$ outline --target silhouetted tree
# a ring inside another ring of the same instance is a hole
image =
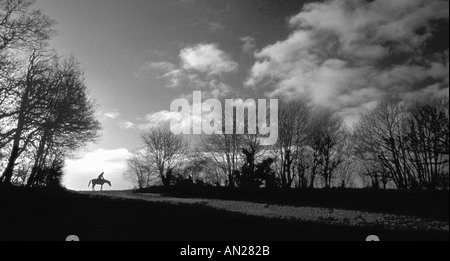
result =
[[[308,174],[311,168],[311,153],[309,153],[308,147],[304,147],[304,148],[300,150],[298,157],[296,161],[297,176],[297,182],[296,186],[300,189],[304,189],[308,187]]]
[[[26,162],[21,162],[21,163],[17,165],[16,172],[12,179],[11,183],[16,186],[25,186],[31,170],[31,165]]]
[[[68,59],[62,60],[55,58],[50,65],[51,74],[50,72],[47,86],[37,86],[40,93],[45,95],[43,106],[38,108],[38,116],[34,116],[34,123],[36,125],[36,138],[32,143],[35,147],[35,158],[32,172],[27,183],[28,186],[33,186],[37,169],[43,169],[49,162],[58,160],[63,158],[84,145],[89,142],[95,141],[99,137],[100,124],[95,117],[95,103],[87,97],[87,88],[83,77],[83,73],[74,57]]]
[[[351,131],[348,130],[344,130],[342,140],[341,149],[339,153],[343,155],[341,156],[342,161],[340,165],[335,169],[335,173],[336,178],[341,182],[341,187],[349,188],[354,187],[359,176],[359,172],[358,167],[359,164],[358,159],[355,154],[355,149],[354,142]]]
[[[240,156],[243,145],[243,135],[238,135],[236,132],[236,113],[234,112],[232,122],[227,122],[224,111],[222,114],[222,121],[221,125],[222,129],[222,134],[202,135],[200,145],[197,151],[199,156],[210,163],[215,168],[214,173],[222,177],[221,179],[225,180],[225,184],[231,187],[236,186],[235,174],[239,169],[241,162]],[[226,133],[227,127],[232,129],[234,133]],[[231,124],[231,126],[227,125]]]
[[[35,0],[0,0],[0,54],[4,51],[14,49],[28,48],[49,40],[54,34],[52,26],[56,23],[51,19],[40,12],[42,11],[31,8],[35,4]]]
[[[127,161],[127,166],[128,166],[127,170],[124,174],[124,179],[131,182],[136,188],[141,189],[145,188],[150,186],[155,179],[156,181],[155,174],[156,173],[152,168],[153,163],[149,162],[150,158],[146,154],[146,149],[142,149],[134,152],[131,156]]]
[[[279,124],[278,122],[279,134],[278,141],[273,150],[276,160],[276,171],[281,183],[281,186],[285,188],[291,188],[296,178],[298,178],[304,174],[301,166],[303,163],[301,157],[307,142],[310,114],[310,110],[305,100],[293,100],[291,101],[280,103],[279,114]]]
[[[93,141],[98,137],[100,125],[94,116],[95,110],[95,103],[88,99],[82,71],[74,58],[66,59],[61,59],[52,51],[48,51],[48,42],[55,33],[53,29],[54,21],[33,8],[35,1],[31,0],[0,0],[0,162],[3,166],[0,182],[10,184],[14,174],[18,174],[13,183],[23,182],[28,178],[27,186],[37,186],[43,182],[39,175],[54,167],[56,162],[60,163],[74,151],[88,142]],[[25,170],[32,170],[27,177]],[[17,164],[19,169],[15,171]]]
[[[48,78],[47,77],[49,56],[46,54],[45,50],[39,49],[33,51],[28,60],[28,67],[19,81],[18,81],[14,91],[16,96],[15,103],[11,104],[13,113],[12,115],[14,126],[11,131],[11,138],[12,146],[7,165],[0,179],[1,182],[10,184],[13,173],[15,164],[21,153],[24,152],[34,136],[36,132],[34,121],[38,115],[36,109],[43,105],[45,98],[38,90],[39,90],[38,86],[46,86]]]
[[[267,146],[264,146],[261,142],[261,136],[258,134],[251,134],[246,130],[245,134],[241,136],[241,151],[242,165],[239,171],[235,171],[235,180],[238,186],[242,188],[254,188],[261,187],[266,178],[265,173],[260,172],[266,169],[261,169],[261,158],[264,157],[267,151]],[[270,165],[265,167],[269,167],[273,163],[273,159]]]
[[[274,161],[272,158],[268,158],[259,163],[256,167],[255,176],[259,178],[264,181],[264,184],[266,188],[271,188],[271,189],[279,187],[279,181],[276,176],[275,172],[272,167],[273,163],[274,165]]]
[[[34,50],[41,49],[54,34],[52,27],[55,22],[37,10],[31,9],[35,1],[29,0],[0,0],[0,153],[14,138],[15,129],[6,127],[14,125],[14,121],[17,120],[17,111],[14,110],[16,101],[19,100],[18,93],[19,80],[17,75],[23,75],[22,71],[28,70],[19,64],[23,63],[18,56],[30,57]],[[29,64],[25,63],[25,67],[29,67]]]
[[[411,176],[412,175],[406,154],[405,141],[402,134],[404,133],[407,116],[406,108],[401,102],[401,100],[395,97],[390,97],[382,100],[372,109],[366,114],[362,116],[361,120],[356,128],[355,133],[358,155],[363,156],[364,160],[375,163],[375,170],[388,173],[398,188],[405,189],[413,187]]]
[[[205,168],[208,164],[208,162],[204,159],[195,155],[189,157],[188,162],[183,166],[181,171],[180,172],[181,176],[185,179],[189,179],[193,180],[194,183],[200,183],[204,184],[205,182],[203,174],[204,174],[205,170]]]
[[[448,189],[449,161],[449,124],[448,99],[441,99],[434,98],[427,101],[417,102],[412,105],[411,112],[407,125],[408,128],[404,134],[406,142],[406,149],[409,151],[408,156],[415,174],[419,188],[434,189]]]
[[[242,153],[243,153],[245,159],[240,171],[235,171],[236,179],[237,184],[239,188],[260,188],[264,183],[267,188],[275,188],[278,184],[276,181],[275,173],[271,167],[274,162],[271,158],[266,159],[259,163],[255,160],[256,151],[254,150],[243,149]]]
[[[202,139],[200,151],[203,158],[210,161],[225,178],[226,182],[229,186],[235,186],[234,172],[239,169],[240,161],[240,151],[242,143],[242,139],[239,135],[233,134],[217,134],[213,135],[204,136],[200,139]]]
[[[429,189],[448,188],[448,146],[449,136],[448,98],[440,99],[433,98],[430,100],[426,97],[421,101],[406,102],[394,97],[389,97],[379,102],[376,106],[363,116],[355,131],[356,154],[366,166],[366,172],[372,179],[374,186],[382,182],[384,188],[391,179],[398,189]]]
[[[313,158],[310,188],[314,188],[315,179],[316,175],[320,174],[324,181],[325,187],[330,188],[336,169],[344,160],[345,138],[346,137],[342,118],[327,110],[319,110],[314,113],[311,123],[309,139],[311,148],[313,149]]]
[[[87,91],[82,72],[74,59],[61,60],[55,54],[44,49],[35,49],[28,60],[28,67],[17,83],[15,91],[16,101],[11,104],[12,108],[10,137],[11,147],[8,162],[0,180],[5,183],[10,183],[13,175],[16,162],[25,150],[34,151],[34,164],[27,185],[33,186],[37,170],[45,167],[47,163],[56,160],[60,160],[88,142],[93,141],[97,138],[101,126],[95,118],[95,104],[87,98]]]
[[[152,129],[142,134],[142,139],[144,143],[148,158],[151,163],[153,168],[157,170],[162,182],[164,186],[169,186],[171,183],[173,175],[173,170],[180,166],[189,155],[190,147],[189,149],[189,144],[182,136],[178,136],[172,133],[167,125],[162,127]]]
[[[56,189],[62,187],[62,183],[61,185],[63,174],[63,162],[56,161],[51,164],[47,166],[42,167],[38,167],[34,170],[35,176],[33,184],[36,187],[43,187],[47,188]]]
[[[242,152],[244,156],[244,163],[240,171],[236,171],[235,174],[236,184],[237,182],[238,187],[243,188],[254,188],[259,187],[262,185],[262,181],[255,174],[255,169],[256,165],[255,158],[256,153],[255,149],[243,149]]]
[[[13,94],[17,90],[18,82],[17,84],[18,79],[15,75],[18,69],[18,65],[10,61],[0,54],[0,160],[2,157],[2,150],[11,142],[12,138],[13,129],[8,126],[12,125],[13,120],[12,118],[16,113],[13,105],[15,102],[17,96]]]

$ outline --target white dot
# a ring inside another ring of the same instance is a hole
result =
[[[380,239],[378,236],[374,235],[371,235],[367,237],[366,240],[367,241],[377,242],[381,240]]]
[[[71,235],[67,237],[66,240],[67,241],[77,242],[80,241],[79,237],[74,235]]]

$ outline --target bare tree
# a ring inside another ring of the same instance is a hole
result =
[[[302,148],[301,148],[295,161],[295,166],[297,170],[297,172],[296,187],[300,189],[304,189],[308,188],[310,176],[309,173],[310,173],[313,159],[313,155],[311,147],[307,146],[306,146]]]
[[[11,137],[12,131],[10,127],[8,127],[12,125],[12,117],[15,113],[13,104],[14,105],[16,98],[14,91],[16,90],[18,78],[14,75],[17,73],[18,67],[17,63],[12,62],[7,59],[3,59],[2,55],[0,55],[0,151],[11,141]]]
[[[199,146],[196,153],[204,160],[209,162],[209,168],[213,169],[212,173],[216,176],[215,180],[219,183],[225,182],[225,185],[232,187],[236,186],[235,174],[239,170],[242,160],[241,155],[244,144],[244,136],[236,133],[236,126],[243,123],[236,122],[236,113],[234,110],[233,115],[233,121],[226,121],[225,113],[219,112],[217,113],[222,113],[222,122],[221,124],[222,130],[220,134],[215,133],[211,135],[202,135]],[[257,140],[254,139],[254,136],[248,136],[246,141],[248,146],[257,146]],[[227,128],[233,130],[232,133],[226,133]]]
[[[279,122],[278,126],[279,130],[279,136],[278,141],[273,150],[276,160],[276,171],[281,183],[281,186],[285,188],[291,188],[296,178],[300,178],[300,174],[304,179],[304,170],[305,166],[302,160],[304,149],[307,144],[309,118],[310,116],[310,110],[305,100],[292,100],[281,104],[279,111]]]
[[[339,180],[340,184],[337,184],[342,188],[352,188],[357,184],[355,183],[358,176],[358,160],[354,152],[354,144],[352,134],[349,130],[344,130],[343,135],[341,149],[339,152],[341,155],[342,162],[335,170],[336,174],[336,178]]]
[[[85,145],[86,143],[94,141],[99,137],[100,124],[95,118],[95,112],[96,106],[94,102],[87,97],[87,89],[82,72],[77,61],[73,57],[62,60],[55,58],[52,62],[46,86],[37,86],[40,94],[46,96],[41,98],[45,101],[43,105],[37,108],[38,114],[34,118],[34,125],[36,125],[36,137],[32,143],[35,148],[35,159],[32,171],[29,179],[27,183],[28,186],[33,186],[37,170],[42,169],[47,165],[52,165],[54,162],[61,161],[72,152]]]
[[[225,177],[226,183],[230,186],[235,186],[234,173],[239,169],[240,163],[240,156],[242,144],[242,140],[240,135],[232,134],[214,134],[216,135],[201,136],[201,143],[200,152],[205,159],[210,161]]]
[[[135,151],[132,155],[127,161],[128,168],[124,175],[125,180],[130,181],[136,188],[141,189],[148,187],[152,184],[157,180],[159,180],[159,176],[154,166],[150,160],[152,159],[147,153],[145,149],[141,149]]]
[[[87,98],[86,89],[82,72],[74,58],[62,60],[53,52],[47,50],[48,40],[56,33],[53,29],[54,21],[33,8],[35,0],[0,0],[0,157],[9,155],[1,177],[0,182],[10,184],[16,167],[24,157],[33,158],[34,162],[30,165],[32,170],[28,180],[28,186],[40,183],[45,179],[53,179],[48,176],[42,179],[37,177],[38,173],[46,175],[52,171],[59,175],[65,157],[86,143],[95,140],[98,136],[100,125],[94,116],[95,110],[95,103]],[[21,168],[19,172],[23,173],[25,168]]]
[[[411,106],[411,113],[407,125],[408,128],[404,134],[410,163],[414,172],[414,176],[420,188],[425,188],[430,190],[437,189],[448,189],[449,161],[449,119],[448,98],[437,98],[433,97],[429,99],[424,99],[419,102],[414,102]]]
[[[6,50],[26,48],[48,41],[55,33],[52,27],[55,23],[54,21],[45,15],[39,10],[35,10],[31,7],[35,4],[35,0],[0,0],[0,54]]]
[[[74,59],[61,60],[54,54],[41,49],[33,51],[29,59],[28,67],[18,82],[14,94],[17,98],[11,111],[9,137],[4,140],[12,142],[8,163],[0,180],[5,183],[10,183],[17,160],[25,150],[34,150],[34,166],[28,182],[29,187],[33,184],[37,169],[42,169],[48,162],[61,162],[63,158],[88,142],[93,141],[97,138],[101,126],[95,118],[95,103],[87,98],[86,88],[82,72]]]
[[[51,58],[41,49],[33,51],[28,60],[28,66],[24,74],[19,81],[14,91],[14,94],[17,98],[15,104],[12,104],[14,107],[12,116],[14,124],[14,128],[10,131],[11,135],[12,149],[8,161],[8,163],[0,179],[0,182],[10,183],[12,177],[15,164],[17,159],[23,151],[25,151],[35,134],[36,130],[33,124],[36,113],[36,108],[43,104],[44,100],[39,92],[37,86],[46,84],[48,69],[48,63]]]
[[[145,145],[149,162],[151,162],[158,172],[162,182],[166,186],[170,185],[171,180],[174,170],[183,163],[188,156],[189,155],[190,147],[189,143],[181,136],[177,136],[171,132],[168,126],[161,127],[152,129],[146,132],[142,135],[142,139]]]
[[[402,189],[448,189],[449,148],[448,150],[449,133],[448,98],[439,99],[426,97],[419,101],[406,102],[399,99],[390,97],[381,101],[362,118],[355,131],[356,156],[365,163],[365,173],[371,178],[373,187],[386,187],[391,180],[396,187]]]
[[[227,184],[228,180],[228,179],[225,173],[222,168],[218,167],[218,163],[212,160],[211,161],[211,156],[207,153],[199,151],[198,150],[195,154],[199,161],[203,162],[202,168],[203,174],[202,179],[203,179],[205,183],[216,186],[222,186],[223,184]]]
[[[313,115],[310,127],[309,143],[313,150],[313,158],[311,174],[310,187],[314,187],[316,175],[319,174],[323,179],[325,187],[330,188],[333,180],[336,168],[343,162],[344,158],[343,152],[345,147],[345,131],[343,127],[343,121],[341,117],[326,109],[317,109]]]
[[[14,110],[16,101],[21,100],[18,96],[18,86],[23,85],[19,83],[21,77],[16,75],[24,75],[23,71],[29,71],[30,67],[30,63],[21,60],[25,57],[29,57],[36,54],[35,50],[43,49],[47,42],[55,33],[52,27],[56,22],[44,15],[38,10],[32,8],[35,2],[34,0],[0,0],[0,151],[14,139],[14,129],[4,127],[7,126],[12,126],[17,119],[17,111]]]
[[[357,154],[371,165],[366,169],[374,174],[381,174],[381,177],[389,176],[395,184],[397,188],[404,189],[412,188],[416,186],[415,181],[407,155],[406,141],[403,134],[406,130],[406,125],[408,113],[404,104],[399,98],[393,97],[389,97],[382,100],[371,110],[363,116],[355,131],[356,145]]]

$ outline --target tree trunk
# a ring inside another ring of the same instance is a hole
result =
[[[13,143],[13,147],[9,158],[7,166],[2,175],[1,181],[6,184],[10,184],[16,163],[17,158],[20,156],[20,142],[25,123],[25,117],[23,113],[20,114],[18,122],[16,132],[14,135]]]
[[[11,182],[12,177],[16,159],[18,158],[19,154],[19,147],[15,145],[14,145],[9,159],[8,162],[8,164],[2,175],[0,179],[1,182],[6,184],[10,184]]]
[[[20,143],[22,134],[25,127],[25,120],[26,122],[25,115],[26,109],[28,105],[29,98],[31,86],[29,76],[27,77],[26,89],[22,97],[20,107],[18,121],[13,140],[13,146],[8,162],[6,169],[4,171],[0,180],[1,181],[6,184],[10,184],[16,163],[17,158],[20,156]]]
[[[314,186],[316,174],[315,171],[316,173],[315,169],[313,170],[312,171],[311,180],[309,188],[312,189],[314,189]]]
[[[33,186],[36,180],[36,175],[38,171],[38,169],[42,167],[44,159],[43,160],[45,146],[47,138],[47,135],[45,131],[43,135],[41,138],[35,160],[34,165],[26,186],[29,188]]]

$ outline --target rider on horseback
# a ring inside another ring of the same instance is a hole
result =
[[[92,188],[95,192],[95,186],[99,185],[101,186],[101,190],[103,190],[103,185],[105,184],[109,184],[107,185],[112,186],[110,181],[106,180],[104,177],[104,173],[102,172],[98,177],[97,179],[94,179],[89,182],[88,187],[90,187],[92,183]]]

